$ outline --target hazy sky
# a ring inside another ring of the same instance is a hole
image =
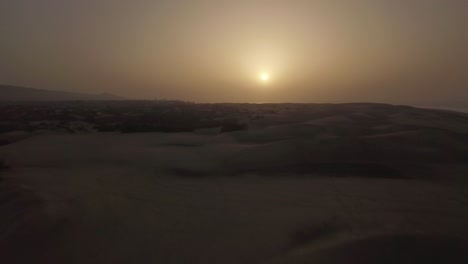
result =
[[[95,93],[108,92],[130,97],[147,99],[160,98],[196,101],[299,102],[330,102],[371,101],[400,103],[441,100],[468,100],[468,0],[351,0],[267,1],[257,0],[239,1],[163,0],[0,0],[0,83],[40,88]],[[259,76],[264,71],[271,76],[267,82],[260,81]]]

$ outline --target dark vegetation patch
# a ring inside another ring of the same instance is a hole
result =
[[[373,128],[392,124],[392,116],[399,115],[411,119],[417,119],[421,117],[428,119],[452,121],[456,124],[466,124],[468,117],[457,113],[417,109],[411,107],[376,104],[359,103],[351,104],[197,104],[188,102],[159,100],[161,101],[79,101],[57,102],[22,102],[0,103],[0,110],[2,117],[0,124],[0,133],[12,131],[33,131],[42,130],[78,133],[80,129],[86,130],[90,127],[102,132],[122,132],[126,133],[143,132],[190,132],[201,128],[222,127],[222,132],[238,131],[247,129],[247,123],[253,123],[258,126],[265,126],[298,123],[335,117],[343,117],[346,122],[333,122],[320,125],[323,129],[333,131],[341,135],[366,135],[379,133]],[[78,128],[72,124],[77,121],[89,124],[82,128]],[[396,123],[389,131],[402,131]]]
[[[238,121],[242,118],[246,118],[250,116],[249,112],[238,105],[232,104],[196,104],[187,102],[173,101],[72,101],[68,102],[45,102],[0,104],[0,111],[2,115],[2,121],[0,125],[0,133],[12,131],[33,131],[42,130],[78,133],[80,128],[74,127],[73,122],[84,122],[94,129],[100,132],[119,132],[128,133],[151,132],[191,132],[197,129],[224,126],[224,131],[233,131],[246,128],[245,124]]]

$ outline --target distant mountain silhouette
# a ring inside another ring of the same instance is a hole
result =
[[[0,101],[62,101],[85,100],[101,100],[105,101],[118,100],[124,100],[125,98],[121,97],[111,94],[106,93],[98,94],[85,94],[68,92],[60,91],[55,91],[38,89],[7,85],[0,85]]]

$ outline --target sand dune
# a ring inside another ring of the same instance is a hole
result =
[[[467,166],[468,148],[466,128],[467,120],[456,115],[396,106],[356,104],[352,105],[304,107],[298,115],[293,108],[279,115],[280,120],[275,124],[276,115],[251,125],[249,130],[226,133],[209,132],[179,133],[135,133],[41,134],[0,147],[0,156],[7,160],[8,168],[1,169],[0,204],[0,249],[6,263],[426,263],[465,263],[467,258],[468,218]],[[294,115],[289,122],[284,122],[287,115]],[[429,117],[439,120],[431,123]],[[418,121],[406,121],[410,117]]]

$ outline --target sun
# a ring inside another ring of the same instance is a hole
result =
[[[267,73],[261,73],[259,76],[260,80],[264,82],[268,81],[270,79],[270,75]]]

